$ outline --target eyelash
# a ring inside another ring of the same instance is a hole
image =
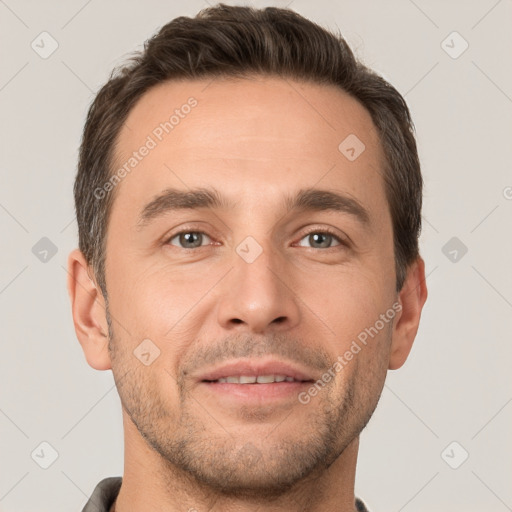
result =
[[[312,234],[327,234],[331,236],[338,242],[339,242],[339,246],[328,247],[320,250],[326,251],[330,249],[334,249],[340,246],[347,247],[349,245],[347,241],[343,239],[331,229],[327,228],[317,229],[319,228],[311,228],[306,232],[305,232],[298,242],[302,241],[306,237]],[[164,243],[165,245],[173,245],[169,242],[175,238],[182,234],[191,233],[206,235],[208,238],[212,239],[212,237],[203,231],[191,229],[184,229],[180,231],[175,233],[166,239]],[[196,248],[187,248],[175,246],[173,247],[187,251],[190,250],[197,250],[201,248],[207,246],[200,246]],[[316,249],[313,247],[308,247],[311,249]]]

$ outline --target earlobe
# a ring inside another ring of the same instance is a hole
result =
[[[401,311],[399,316],[397,315],[393,328],[393,335],[388,369],[392,370],[400,368],[405,362],[409,354],[418,330],[422,310],[428,295],[425,279],[425,265],[423,259],[419,257],[413,264],[409,266],[406,279],[402,288],[399,294],[399,299],[401,306]]]
[[[76,334],[84,352],[87,361],[90,366],[98,370],[106,370],[111,368],[110,360],[108,352],[108,328],[104,298],[98,286],[89,275],[89,267],[82,252],[75,248],[68,257],[68,268],[67,287],[71,303],[73,320]]]

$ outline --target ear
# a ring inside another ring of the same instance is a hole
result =
[[[89,276],[90,268],[82,252],[75,248],[68,256],[68,269],[67,286],[72,308],[73,321],[76,334],[84,352],[88,364],[96,370],[106,370],[111,368],[110,358],[108,352],[108,326],[106,316],[105,301],[100,289],[93,279]]]
[[[404,284],[399,294],[399,302],[401,305],[401,311],[396,315],[393,327],[393,332],[389,364],[388,368],[392,370],[400,368],[405,362],[409,354],[416,336],[420,320],[421,313],[428,295],[425,278],[425,265],[423,259],[419,257],[413,264],[409,266]]]

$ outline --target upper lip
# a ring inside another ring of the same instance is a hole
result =
[[[198,378],[199,381],[212,381],[231,376],[252,376],[275,375],[282,375],[288,377],[292,377],[296,380],[303,381],[311,381],[315,378],[306,370],[301,369],[291,363],[280,361],[275,359],[269,360],[254,359],[250,360],[235,360],[204,372]]]

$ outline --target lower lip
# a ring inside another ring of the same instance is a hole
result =
[[[242,384],[230,383],[208,382],[203,382],[200,383],[208,388],[208,390],[224,398],[230,397],[244,401],[264,402],[282,399],[297,398],[297,395],[307,387],[311,385],[311,382],[285,382],[287,381],[262,384]]]

